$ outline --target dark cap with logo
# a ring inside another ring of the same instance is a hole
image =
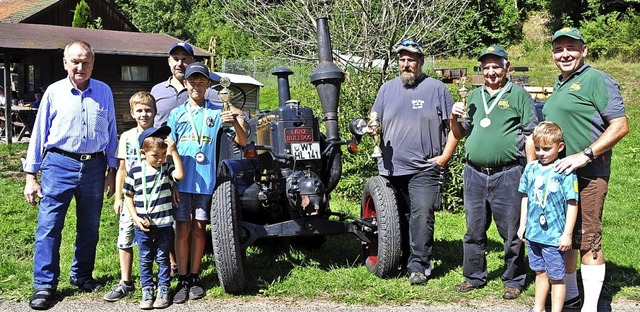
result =
[[[482,50],[480,54],[477,59],[478,61],[482,61],[483,58],[488,55],[494,55],[502,58],[506,60],[508,60],[508,55],[506,51],[501,46],[497,45],[494,44]]]
[[[140,134],[138,138],[140,148],[141,147],[142,147],[144,140],[149,137],[159,137],[165,139],[171,132],[171,128],[168,126],[162,126],[159,128],[151,127],[146,129]]]
[[[555,32],[552,38],[551,42],[553,42],[557,39],[561,37],[567,37],[585,42],[585,39],[577,28],[569,27],[565,27]]]
[[[175,43],[171,48],[169,52],[169,54],[172,54],[176,49],[181,48],[185,50],[189,55],[194,56],[194,52],[193,49],[191,45],[185,42],[177,42],[179,43]]]
[[[209,68],[204,64],[200,62],[195,62],[188,65],[185,72],[185,78],[189,78],[191,76],[195,74],[200,74],[204,76],[208,79],[211,79],[210,76]]]

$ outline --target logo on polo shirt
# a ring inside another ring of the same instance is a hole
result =
[[[504,99],[502,99],[497,103],[498,107],[502,109],[506,109],[510,107],[508,100]]]
[[[415,109],[419,109],[423,108],[424,104],[424,100],[416,99],[418,100],[412,100],[412,108]]]
[[[578,82],[573,83],[570,87],[570,91],[579,91],[581,88],[581,84]]]

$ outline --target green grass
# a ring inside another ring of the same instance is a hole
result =
[[[489,231],[488,260],[489,282],[488,287],[466,294],[455,293],[453,286],[463,280],[461,264],[463,255],[461,239],[465,230],[464,213],[437,212],[434,255],[436,261],[433,279],[424,287],[410,287],[406,278],[378,279],[365,269],[360,252],[360,242],[352,235],[332,236],[321,249],[308,249],[287,244],[287,240],[265,243],[250,248],[248,252],[249,287],[244,299],[249,300],[255,296],[331,299],[337,302],[367,304],[402,304],[415,301],[431,304],[465,302],[472,300],[499,300],[502,294],[501,274],[502,270],[502,245],[494,225]],[[640,69],[640,64],[631,64],[612,61],[604,61],[593,64],[612,75],[621,85],[631,125],[631,133],[615,147],[613,162],[613,172],[604,212],[604,247],[606,252],[607,272],[602,298],[613,300],[624,298],[640,302],[640,232],[635,225],[640,218],[640,211],[636,196],[640,178],[637,170],[640,166],[639,150],[640,133],[636,122],[640,117],[640,85],[635,78]],[[27,205],[23,198],[24,177],[19,171],[20,157],[24,157],[25,144],[16,144],[9,146],[2,144],[0,148],[0,236],[3,240],[0,250],[0,300],[27,301],[32,289],[33,236],[36,224],[37,208]],[[95,277],[106,282],[108,289],[119,281],[119,270],[116,243],[118,218],[112,213],[112,200],[105,200],[103,212],[95,273]],[[100,299],[103,294],[87,294],[78,292],[69,286],[68,279],[75,235],[75,215],[73,203],[67,217],[61,250],[62,270],[59,290],[66,296]],[[204,257],[202,276],[209,298],[228,298],[218,283],[211,253]],[[556,73],[554,65],[550,63],[536,65],[530,73],[537,83],[550,85]],[[358,198],[333,198],[331,204],[333,210],[346,211],[356,216]],[[533,275],[529,273],[527,292],[517,301],[531,303],[533,295]],[[469,68],[475,64],[474,60],[461,61],[457,64],[469,64]],[[439,61],[439,66],[445,67],[448,61]],[[134,262],[134,272],[137,278],[138,266]],[[135,297],[129,301],[139,299],[139,291]]]

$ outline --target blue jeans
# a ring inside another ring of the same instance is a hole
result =
[[[435,220],[434,207],[441,195],[441,187],[444,182],[444,168],[438,165],[434,165],[423,171],[414,175],[396,176],[390,176],[386,177],[395,189],[397,193],[399,213],[403,230],[403,253],[408,254],[407,261],[407,273],[418,272],[425,273],[425,270],[430,269],[434,237],[434,228]]]
[[[47,152],[41,166],[42,175],[41,187],[44,197],[40,200],[37,227],[35,235],[34,254],[34,288],[39,289],[43,288],[56,289],[60,273],[60,257],[61,233],[64,226],[65,217],[71,200],[75,197],[76,203],[76,234],[74,256],[71,268],[71,278],[81,282],[92,277],[95,262],[96,246],[98,242],[100,219],[103,201],[105,175],[107,163],[104,156],[82,162],[51,152]]]
[[[158,266],[158,286],[165,286],[169,287],[171,282],[169,253],[173,228],[169,226],[164,227],[151,227],[149,232],[143,232],[137,226],[135,229],[135,235],[139,250],[140,279],[142,288],[154,286],[153,275],[153,266],[154,258]]]
[[[490,175],[480,172],[467,164],[464,170],[463,182],[464,186],[464,201],[467,230],[463,239],[464,257],[463,262],[463,273],[467,282],[475,286],[487,285],[487,267],[485,254],[487,242],[487,237],[486,233],[491,224],[492,215],[504,244],[504,259],[506,268],[501,277],[504,285],[507,287],[524,288],[526,269],[524,262],[524,245],[517,236],[517,230],[519,226],[521,200],[522,196],[518,191],[519,181],[523,170],[522,166],[516,166],[501,172]]]

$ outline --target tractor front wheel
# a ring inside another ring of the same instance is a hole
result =
[[[401,258],[401,237],[400,222],[397,201],[394,190],[386,178],[379,176],[369,178],[364,189],[361,206],[361,218],[373,218],[372,222],[377,225],[377,230],[370,243],[363,244],[363,251],[366,267],[375,275],[381,277],[389,277],[398,276]]]
[[[221,285],[225,292],[232,294],[238,294],[243,292],[247,285],[245,273],[245,250],[242,250],[241,245],[240,213],[238,205],[238,196],[235,185],[230,181],[224,181],[218,187],[213,194],[211,208],[211,225],[212,243],[214,252],[217,274]]]

